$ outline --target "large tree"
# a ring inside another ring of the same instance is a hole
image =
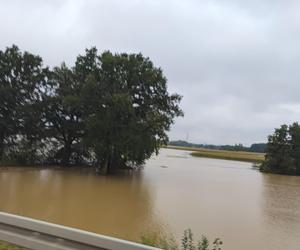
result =
[[[116,168],[125,167],[139,166],[163,145],[167,143],[168,139],[167,132],[174,121],[175,117],[183,115],[179,105],[182,96],[176,94],[170,95],[167,90],[167,81],[161,69],[154,66],[150,59],[138,54],[114,54],[108,51],[99,55],[96,48],[87,49],[85,54],[78,56],[73,67],[69,67],[64,64],[51,70],[42,67],[42,61],[40,57],[27,53],[22,53],[14,46],[0,53],[0,161],[6,148],[11,159],[19,158],[19,162],[28,163],[50,163],[66,165],[81,164],[85,163],[95,166],[97,170],[107,173],[113,172]]]
[[[297,123],[295,123],[290,126],[289,125],[289,129],[291,148],[291,156],[293,160],[293,165],[298,175],[299,174],[300,176],[300,125]]]
[[[85,140],[96,157],[96,164],[104,173],[109,172],[118,166],[140,165],[155,152],[157,152],[161,145],[167,143],[168,139],[166,132],[170,129],[170,125],[174,122],[174,118],[183,114],[178,104],[179,104],[181,97],[176,94],[170,95],[167,91],[167,81],[160,68],[155,67],[151,61],[140,54],[114,54],[107,52],[97,55],[96,49],[86,50],[86,61],[80,56],[80,62],[88,62],[90,66],[85,68],[77,61],[76,67],[91,69],[91,74],[87,74],[84,94],[86,95],[84,98],[88,113],[86,120],[87,131]],[[95,60],[91,63],[91,57]]]
[[[275,130],[274,134],[269,136],[266,151],[266,155],[265,160],[261,166],[261,170],[264,171],[285,174],[300,174],[300,127],[298,123],[295,123],[289,126],[287,125],[283,125],[279,128]]]
[[[44,138],[47,142],[49,147],[48,160],[65,165],[75,164],[81,162],[81,153],[80,145],[84,131],[84,125],[82,121],[83,112],[85,112],[81,102],[81,94],[83,82],[79,80],[73,69],[68,68],[64,63],[59,67],[55,67],[47,84],[47,88],[51,91],[45,91],[42,96],[43,117],[44,125]]]
[[[42,59],[39,57],[27,52],[21,53],[17,46],[7,47],[5,51],[0,51],[0,160],[3,159],[5,151],[10,151],[10,153],[15,154],[15,158],[22,157],[21,154],[31,154],[28,158],[33,157],[37,150],[35,143],[36,143],[40,134],[39,131],[40,127],[39,120],[40,115],[38,103],[40,99],[40,94],[39,89],[45,82],[48,69],[42,67]],[[22,145],[26,142],[26,146]]]

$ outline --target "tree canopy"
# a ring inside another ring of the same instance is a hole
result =
[[[279,128],[275,129],[274,134],[268,137],[268,142],[266,150],[266,155],[265,160],[261,166],[262,171],[284,174],[300,175],[300,126],[298,123],[294,123],[291,125],[283,125]]]
[[[145,57],[141,54],[114,54],[108,51],[99,54],[96,48],[87,49],[83,55],[78,55],[74,67],[69,67],[63,63],[58,67],[51,69],[44,67],[40,57],[27,52],[22,53],[15,45],[0,52],[0,163],[5,164],[60,164],[65,166],[78,164],[92,166],[104,173],[108,173],[119,167],[139,166],[163,145],[167,143],[168,139],[167,132],[177,116],[184,115],[179,106],[181,98],[178,94],[169,94],[167,90],[167,80],[160,68],[154,66],[150,59]]]

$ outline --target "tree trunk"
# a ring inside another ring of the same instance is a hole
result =
[[[117,172],[118,171],[116,170],[120,168],[119,163],[120,165],[119,157],[117,153],[117,150],[115,146],[112,146],[111,151],[110,149],[109,163],[109,167],[108,172],[109,174],[113,174]]]
[[[97,169],[99,170],[96,169],[97,172],[102,175],[107,175],[109,172],[109,163],[107,159],[100,167],[100,168]]]
[[[4,135],[2,135],[4,134],[0,135],[0,163],[3,159],[4,149]]]
[[[70,142],[66,142],[63,150],[62,163],[65,166],[69,166],[70,164],[70,159],[72,151],[71,147],[71,143]]]
[[[3,159],[4,147],[3,142],[0,142],[0,164],[2,160]]]

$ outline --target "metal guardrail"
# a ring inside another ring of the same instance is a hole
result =
[[[115,238],[101,235],[81,230],[45,222],[11,214],[0,212],[0,239],[7,242],[34,250],[110,250],[158,250],[158,248],[151,247],[136,243]]]

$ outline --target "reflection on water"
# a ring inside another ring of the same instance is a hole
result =
[[[300,177],[294,177],[263,174],[253,169],[250,163],[190,157],[188,152],[176,150],[163,149],[160,154],[148,161],[144,170],[137,172],[115,176],[95,176],[91,173],[79,171],[19,169],[0,170],[0,210],[45,220],[56,223],[63,224],[99,233],[132,240],[139,240],[140,234],[153,226],[167,225],[169,229],[179,240],[184,229],[191,227],[196,235],[206,234],[209,238],[220,237],[225,241],[224,250],[246,249],[297,249],[300,244]]]
[[[121,176],[95,176],[91,173],[77,171],[73,172],[58,170],[29,170],[12,169],[0,172],[0,195],[1,199],[0,210],[14,213],[83,229],[95,232],[124,238],[133,240],[137,240],[139,236],[148,225],[152,223],[152,215],[151,211],[152,207],[150,193],[143,181],[142,172],[138,172]]]
[[[264,184],[263,217],[265,221],[264,226],[265,234],[268,240],[274,242],[274,247],[270,249],[300,249],[300,181],[299,177],[271,175],[264,175]],[[298,243],[297,248],[295,244],[293,245],[286,239],[298,239]]]

